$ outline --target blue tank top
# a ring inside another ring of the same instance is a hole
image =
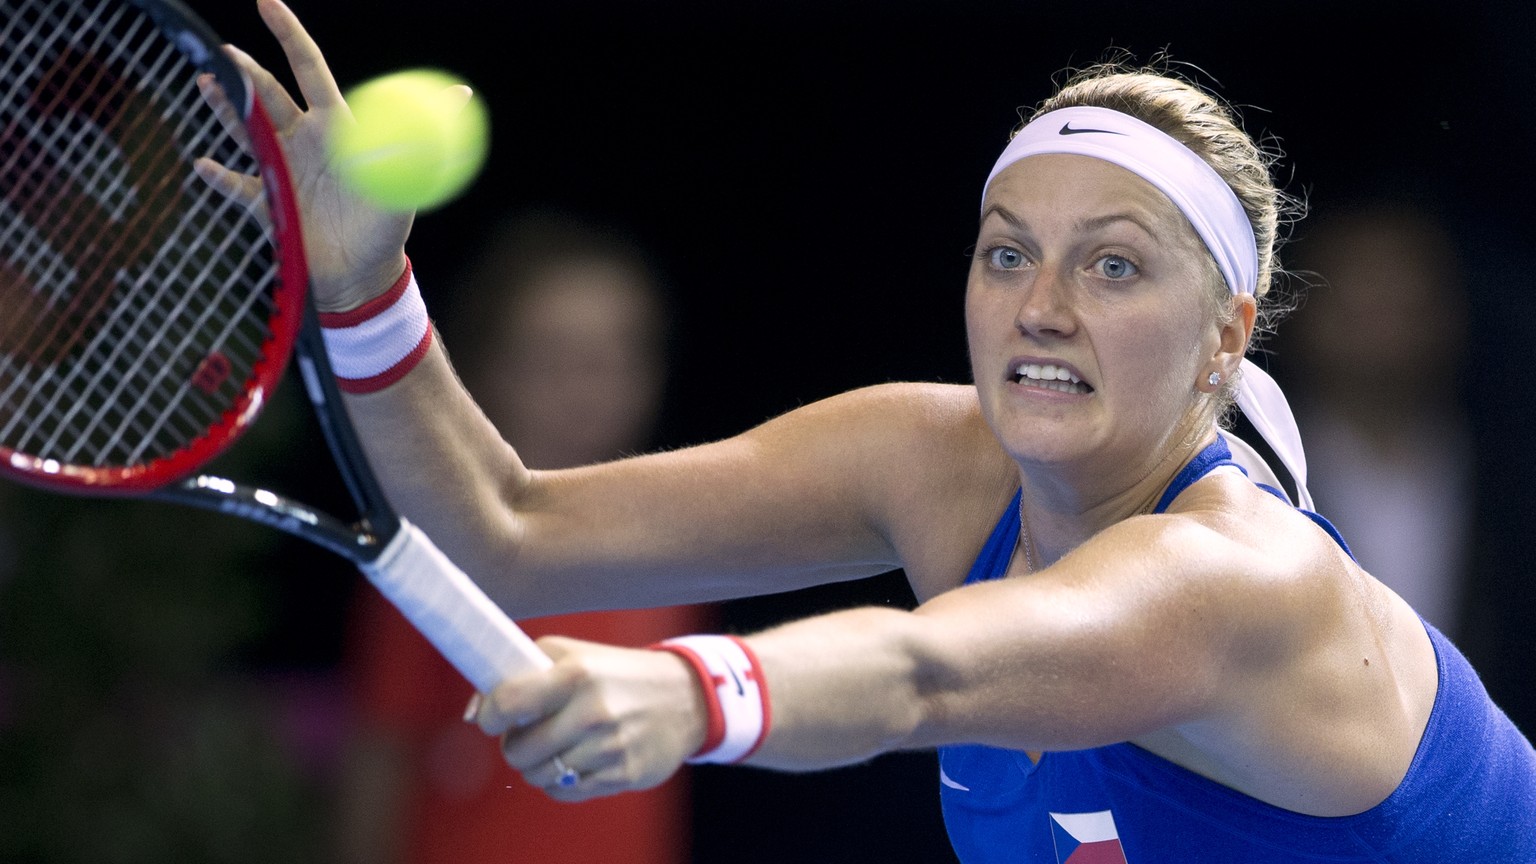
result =
[[[1187,770],[1130,743],[1044,754],[1036,764],[1024,752],[977,745],[939,747],[941,796],[946,827],[962,864],[1277,864],[1281,862],[1371,862],[1375,864],[1444,864],[1448,862],[1536,862],[1536,750],[1489,697],[1464,656],[1436,629],[1424,623],[1436,653],[1439,687],[1429,721],[1405,779],[1385,801],[1368,811],[1349,817],[1311,817],[1270,805]],[[1018,538],[1020,498],[1016,495],[976,560],[966,583],[1003,577]],[[1238,467],[1220,437],[1177,475],[1155,510],[1162,513],[1182,490],[1222,465]],[[1302,510],[1342,544],[1339,534],[1322,516]]]

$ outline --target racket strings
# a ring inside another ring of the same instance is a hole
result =
[[[83,429],[82,439],[93,439],[107,430],[106,448],[114,452],[126,452],[130,465],[147,459],[146,444],[166,437],[181,441],[202,431],[228,407],[228,402],[210,398],[217,388],[181,387],[189,372],[183,367],[167,364],[144,369],[141,362],[113,389],[111,404],[125,404],[128,384],[136,382],[144,395],[123,417],[136,422],[111,424],[93,423]],[[259,357],[266,315],[251,317],[251,308],[265,293],[219,291],[204,301],[201,311],[189,308],[188,295],[164,296],[163,286],[157,303],[145,305],[148,310],[170,309],[157,327],[143,321],[127,329],[123,345],[139,333],[137,358],[147,357],[157,343],[175,358],[213,357],[209,346],[219,345],[223,356]],[[231,276],[263,266],[252,258],[249,245],[243,258],[228,234],[214,246],[215,254],[200,262],[183,257],[167,260],[159,285],[201,284],[228,285]],[[159,399],[175,395],[186,410],[169,410],[174,406]],[[241,325],[254,320],[264,322],[259,333]],[[230,369],[216,370],[227,380]],[[232,257],[236,267],[227,266]]]
[[[202,183],[191,171],[191,159],[205,154],[237,170],[254,171],[253,163],[219,122],[194,85],[197,71],[142,13],[119,2],[60,2],[56,0],[0,0],[0,162],[0,307],[6,310],[0,326],[0,448],[73,465],[128,466],[144,464],[184,448],[234,411],[256,366],[268,360],[275,277],[270,243],[254,215]]]
[[[122,183],[78,181],[50,163],[49,152],[86,166],[105,164],[100,155],[78,153],[82,141],[92,140],[85,123],[97,126],[106,137],[120,140],[126,167],[136,169],[152,193],[146,212],[157,213],[162,220],[170,218],[169,202],[160,200],[177,157],[173,141],[151,140],[143,133],[156,125],[133,99],[123,79],[109,75],[93,56],[68,46],[54,57],[43,73],[32,100],[37,115],[64,120],[55,127],[67,136],[62,147],[58,135],[37,143],[24,136],[16,155],[27,154],[35,182],[18,184],[8,195],[30,224],[36,225],[50,242],[73,237],[87,242],[77,247],[80,290],[72,292],[62,309],[44,308],[43,324],[23,334],[23,343],[35,346],[23,356],[30,362],[54,363],[69,352],[89,321],[99,314],[110,296],[110,273],[118,264],[132,261],[154,240],[153,225],[134,225],[141,230],[110,232],[113,220],[121,217],[107,208],[128,188]],[[93,188],[104,193],[98,199],[87,192]]]
[[[48,138],[34,137],[29,142],[36,153],[28,165],[41,165],[39,182],[15,184],[8,197],[22,209],[26,223],[42,227],[45,241],[56,247],[70,242],[63,250],[76,258],[74,270],[79,276],[61,313],[48,308],[30,334],[34,344],[50,348],[50,357],[40,358],[38,349],[11,353],[24,363],[52,365],[66,355],[85,330],[81,325],[97,318],[112,289],[102,270],[105,262],[119,259],[127,231],[116,232],[114,240],[101,237],[114,214],[105,214],[97,202],[109,203],[123,185],[104,181],[100,171],[84,179],[84,189],[74,177],[58,178],[57,160],[46,159],[50,150],[71,164],[104,165],[104,160],[77,152],[81,141],[101,142],[121,129],[120,140],[126,143],[142,138],[119,122],[130,115],[122,107],[124,85],[122,77],[105,78],[105,66],[95,60],[89,49],[99,47],[100,38],[84,49],[70,44],[55,52],[42,52],[36,56],[55,55],[33,88],[30,100],[35,116],[63,119]],[[124,146],[124,163],[145,158],[138,147]],[[50,410],[36,411],[37,405],[24,404],[28,415],[54,416]],[[72,325],[68,341],[60,342],[57,335],[65,323]],[[85,133],[91,123],[102,129],[104,136],[88,137]],[[68,202],[63,213],[51,205],[60,201]],[[85,301],[95,308],[83,313],[80,307]],[[134,123],[144,124],[144,115],[140,112]],[[69,393],[68,389],[55,389],[55,393]],[[155,155],[163,162],[164,152]],[[100,195],[87,194],[100,189]]]

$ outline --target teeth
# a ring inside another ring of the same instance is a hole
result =
[[[1080,394],[1087,393],[1090,388],[1077,376],[1064,367],[1059,367],[1053,364],[1026,364],[1018,365],[1014,373],[1021,380],[1028,380],[1035,386],[1060,392]]]
[[[1081,384],[1081,379],[1064,367],[1058,367],[1052,364],[1021,364],[1016,370],[1016,375],[1033,380],[1044,381],[1060,381]]]

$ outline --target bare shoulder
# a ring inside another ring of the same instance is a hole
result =
[[[898,555],[919,596],[929,596],[959,584],[969,564],[1018,485],[1017,468],[1001,448],[982,416],[974,386],[924,382],[892,382],[857,389],[802,407],[748,434],[776,437],[784,433],[795,439],[814,438],[823,470],[858,479],[859,495]]]
[[[1269,802],[1314,815],[1345,815],[1369,808],[1390,794],[1407,770],[1434,699],[1437,684],[1433,652],[1424,629],[1408,605],[1359,567],[1343,548],[1308,517],[1239,477],[1202,480],[1165,519],[1142,524],[1153,553],[1184,562],[1172,593],[1208,639],[1214,686],[1207,720],[1143,744],[1150,749]]]
[[[930,597],[960,585],[971,564],[1019,485],[1018,467],[1003,450],[982,415],[974,386],[893,384],[875,388],[866,398],[894,401],[907,407],[900,422],[893,428],[887,459],[875,480],[892,541],[905,565],[909,580],[920,598]]]
[[[1182,494],[1165,515],[1127,521],[1115,543],[1120,546],[1140,546],[1153,558],[1179,562],[1165,571],[1171,577],[1167,587],[1184,603],[1207,601],[1232,628],[1230,647],[1252,649],[1234,653],[1237,659],[1262,664],[1325,634],[1341,611],[1358,609],[1358,599],[1368,592],[1363,573],[1325,531],[1299,511],[1239,475],[1207,477]]]
[[[1161,652],[1207,683],[1201,687],[1209,699],[1221,700],[1223,688],[1208,686],[1229,676],[1239,678],[1259,672],[1269,658],[1282,655],[1306,639],[1319,614],[1335,604],[1340,569],[1331,551],[1313,538],[1308,520],[1244,479],[1211,478],[1196,483],[1165,513],[1131,517],[1103,529],[1037,576],[1036,581],[1078,596],[1095,598],[1102,625],[1127,639],[1134,652]],[[1221,709],[1212,703],[1200,711]]]
[[[808,409],[865,416],[920,426],[930,424],[942,427],[979,420],[979,406],[975,388],[971,386],[930,382],[913,381],[875,384],[843,392],[807,406]]]
[[[816,440],[883,474],[897,474],[908,478],[930,473],[936,476],[953,470],[982,465],[993,467],[1007,460],[983,421],[974,387],[926,382],[894,382],[854,389],[804,406],[772,420],[747,433],[748,437],[770,439],[779,436]]]

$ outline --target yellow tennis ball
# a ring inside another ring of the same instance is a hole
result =
[[[388,211],[432,210],[457,196],[470,184],[484,164],[489,144],[489,118],[483,102],[454,75],[433,69],[410,69],[378,77],[351,88],[344,95],[352,117],[338,116],[330,131],[329,144],[331,162],[342,184],[352,192]]]

